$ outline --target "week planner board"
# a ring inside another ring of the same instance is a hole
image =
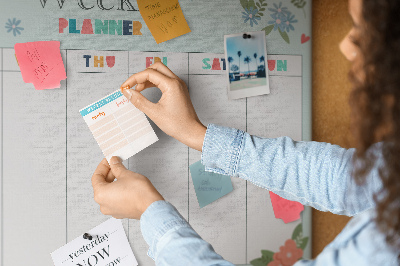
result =
[[[50,253],[110,218],[102,214],[93,199],[91,176],[104,155],[79,111],[86,106],[116,91],[129,76],[142,70],[156,61],[163,62],[188,85],[189,93],[198,116],[205,125],[211,123],[240,129],[261,137],[273,137],[288,136],[296,140],[311,141],[311,1],[202,1],[184,0],[179,1],[192,32],[157,45],[141,17],[135,1],[21,1],[0,2],[0,23],[10,23],[12,30],[0,30],[1,150],[1,218],[1,253],[0,264],[4,266],[19,265],[53,265]],[[172,203],[203,239],[211,243],[214,249],[226,259],[238,265],[249,265],[252,260],[262,257],[262,250],[277,252],[293,235],[310,238],[304,249],[303,258],[311,258],[311,209],[306,207],[300,220],[286,224],[281,220],[275,218],[268,191],[238,178],[232,178],[233,192],[200,209],[188,166],[200,160],[201,153],[191,149],[162,132],[153,122],[149,120],[158,138],[156,142],[124,162],[129,169],[147,176],[168,202]],[[265,61],[256,63],[265,65],[269,72],[270,94],[228,101],[226,69],[230,66],[223,56],[223,35],[263,29],[266,33],[268,57]],[[40,40],[57,40],[61,42],[61,53],[67,76],[59,89],[36,91],[32,85],[23,82],[13,47],[15,43]],[[131,36],[98,34],[89,35],[69,33],[69,26],[60,34],[59,27],[60,18],[75,19],[76,29],[80,28],[84,19],[98,20],[128,20],[141,22],[140,35]],[[141,234],[139,221],[124,219],[122,224],[139,265],[154,265],[154,261],[146,255],[148,247]],[[294,24],[294,30],[274,29],[273,16],[279,10],[288,11],[286,21]],[[157,88],[149,88],[143,94],[155,103],[162,95]],[[256,8],[259,19],[245,20]],[[98,7],[98,2],[108,8],[115,7],[107,11]],[[85,7],[93,9],[82,9],[81,2]],[[17,32],[12,29],[23,27]]]

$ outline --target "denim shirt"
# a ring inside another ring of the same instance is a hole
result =
[[[398,253],[385,242],[385,237],[378,229],[374,219],[375,214],[373,196],[382,186],[378,173],[378,165],[382,163],[378,155],[375,167],[368,176],[364,185],[358,186],[351,176],[354,149],[346,149],[326,143],[294,141],[288,137],[269,139],[252,136],[240,130],[223,127],[210,124],[207,129],[202,150],[202,162],[208,171],[241,178],[273,192],[286,199],[296,201],[320,210],[354,217],[337,237],[313,260],[300,260],[294,265],[321,265],[325,266],[336,265],[398,265],[397,260]],[[159,265],[233,265],[215,252],[210,244],[203,240],[171,204],[165,201],[157,201],[150,205],[140,218],[142,235],[149,246],[148,255]]]

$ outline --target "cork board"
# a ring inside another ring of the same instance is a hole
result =
[[[312,10],[313,14],[312,23],[313,46],[312,51],[313,74],[312,81],[313,92],[312,97],[312,139],[315,141],[327,142],[339,145],[346,148],[350,148],[354,145],[349,139],[350,111],[348,102],[351,89],[351,85],[347,77],[347,74],[350,68],[350,64],[341,53],[339,49],[339,43],[351,28],[351,19],[348,13],[348,1],[344,0],[333,1],[325,0],[313,1]],[[313,228],[312,233],[313,237],[312,242],[312,255],[314,259],[324,248],[328,244],[332,241],[343,228],[349,220],[349,217],[331,214],[318,211],[313,208],[312,217]]]

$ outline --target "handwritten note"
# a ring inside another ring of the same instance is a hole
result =
[[[156,41],[157,44],[174,38],[185,34],[191,31],[186,21],[180,6],[178,0],[138,0],[137,3],[141,14],[145,22]]]
[[[118,90],[89,105],[79,111],[92,133],[108,162],[112,156],[118,156],[123,160],[127,159],[150,145],[159,140],[155,133],[145,115],[138,109]]]
[[[286,223],[292,222],[297,220],[300,219],[300,213],[304,210],[304,206],[301,203],[293,201],[290,201],[283,198],[270,191],[271,192],[269,192],[275,216],[277,219],[281,219]]]
[[[60,81],[66,79],[66,74],[60,51],[60,42],[56,41],[39,41],[37,42],[17,43],[14,47],[16,56],[21,72],[23,79],[25,83],[33,83],[36,90],[60,88],[61,86]]]
[[[205,171],[205,167],[201,164],[201,160],[189,166],[192,179],[198,201],[200,208],[201,208],[211,203],[225,195],[229,193],[233,190],[232,183],[230,177],[231,176],[227,176]]]
[[[92,235],[92,240],[82,238],[84,233],[78,237],[62,247],[51,253],[52,258],[55,266],[75,266],[79,265],[84,266],[91,265],[102,266],[109,265],[134,266],[138,265],[137,261],[133,253],[120,220],[112,218],[85,233]]]

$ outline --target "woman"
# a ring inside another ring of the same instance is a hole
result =
[[[208,170],[242,178],[274,192],[287,199],[297,201],[320,210],[352,216],[356,215],[334,241],[314,260],[300,260],[295,265],[399,265],[400,245],[400,121],[400,76],[396,75],[400,72],[400,22],[396,19],[400,13],[400,0],[350,0],[349,9],[353,22],[353,27],[340,45],[341,51],[352,64],[351,78],[354,86],[351,99],[357,148],[347,150],[327,143],[305,142],[295,142],[289,138],[265,139],[251,136],[242,131],[213,125],[203,126],[199,120],[191,103],[186,86],[177,76],[161,63],[155,64],[148,69],[132,76],[122,85],[124,95],[150,118],[166,133],[192,148],[202,151],[202,162]],[[190,226],[171,204],[167,203],[146,177],[126,169],[118,158],[113,157],[109,164],[104,160],[100,163],[92,178],[95,200],[99,203],[102,213],[119,218],[140,219],[143,236],[150,247],[148,255],[156,260],[156,265],[231,265],[215,252]],[[148,101],[139,91],[155,86],[161,89],[163,97],[155,104]],[[136,90],[129,89],[136,85]]]

